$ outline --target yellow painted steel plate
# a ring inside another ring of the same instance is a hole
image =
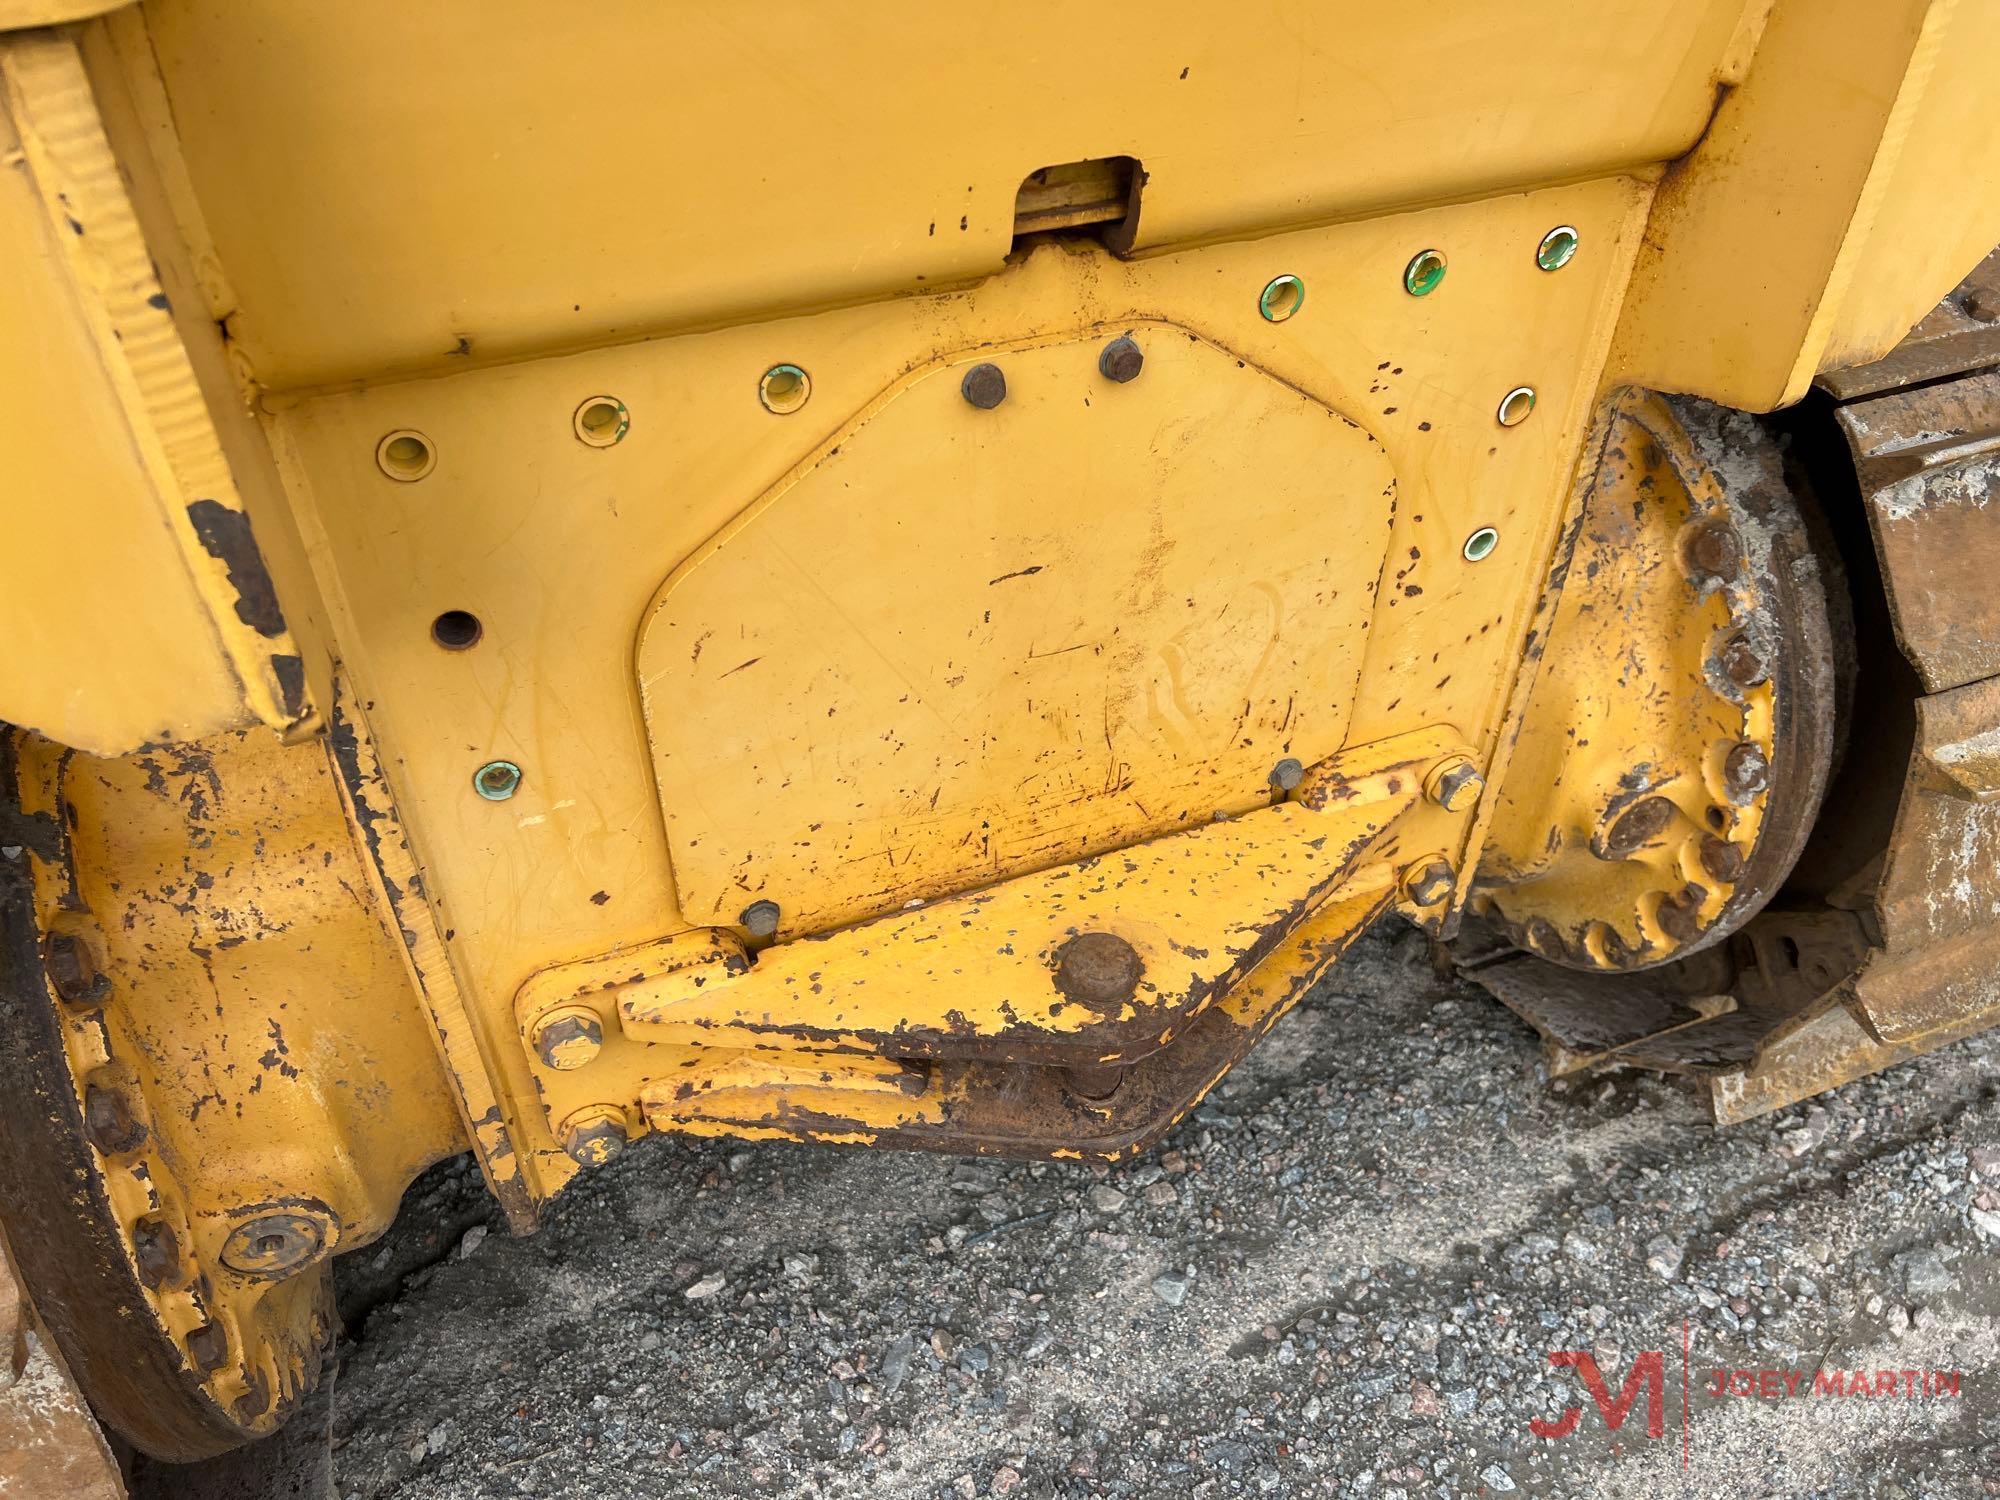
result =
[[[643,626],[636,660],[683,916],[730,924],[751,900],[775,900],[791,935],[1255,807],[1278,760],[1321,761],[1343,744],[1396,505],[1393,466],[1375,438],[1334,410],[1194,334],[1165,324],[1131,328],[1146,357],[1141,376],[1121,386],[1099,374],[1098,352],[1121,328],[1038,345],[965,354],[921,368],[893,385],[666,580]],[[1008,382],[1005,401],[982,411],[960,391],[968,368],[996,363]]]

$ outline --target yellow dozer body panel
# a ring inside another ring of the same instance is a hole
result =
[[[0,1207],[25,1285],[97,1411],[144,1449],[189,1458],[268,1432],[313,1383],[327,1337],[326,1259],[377,1236],[423,1165],[470,1147],[517,1229],[572,1177],[654,1131],[1105,1159],[1144,1149],[1383,915],[1407,917],[1545,1035],[1552,1070],[1639,1064],[1693,1075],[1725,1121],[1760,1112],[2000,1019],[1993,858],[2000,850],[2000,507],[1987,507],[2000,440],[2000,142],[1995,11],[1949,0],[1522,0],[1503,9],[1041,5],[941,15],[907,6],[442,3],[0,0],[0,525],[0,1084]]]

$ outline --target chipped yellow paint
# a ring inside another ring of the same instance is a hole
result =
[[[367,883],[321,742],[289,747],[258,731],[111,760],[76,755],[35,736],[16,734],[23,812],[63,814],[60,847],[37,847],[31,860],[38,920],[50,943],[73,944],[96,983],[87,1001],[62,1005],[66,1049],[78,1100],[114,1098],[139,1130],[94,1133],[107,1199],[129,1256],[141,1236],[173,1245],[175,1271],[147,1292],[156,1320],[217,1407],[252,1431],[268,1430],[309,1386],[330,1313],[323,1272],[272,1281],[230,1270],[222,1251],[236,1225],[274,1208],[310,1215],[323,1232],[319,1256],[366,1243],[390,1224],[406,1184],[427,1164],[463,1148],[464,1135],[381,907],[362,898]],[[226,1330],[226,1358],[204,1375],[188,1347],[212,1325]]]
[[[754,899],[775,901],[784,937],[880,915],[919,899],[1248,810],[1267,801],[1271,768],[1288,756],[1312,765],[1340,748],[1346,736],[1397,507],[1396,477],[1382,444],[1328,406],[1180,327],[1143,320],[960,353],[905,373],[670,575],[641,627],[638,670],[682,916],[727,925]],[[1003,370],[1007,398],[992,411],[971,406],[959,388],[975,363]],[[1098,370],[1100,351],[1116,336],[1132,340],[1145,359],[1137,379],[1114,384]],[[1081,527],[1063,496],[1087,488],[1094,520]]]
[[[862,1059],[806,1050],[733,1052],[713,1047],[651,1048],[655,1061],[673,1060],[661,1076],[639,1087],[637,1098],[651,1128],[696,1134],[870,1145],[886,1136],[895,1144],[921,1145],[929,1133],[964,1129],[967,1118],[1004,1091],[1000,1081],[1005,1070],[987,1065]],[[1178,1109],[1159,1128],[1193,1108],[1240,1054],[1299,1000],[1346,948],[1384,909],[1386,892],[1361,892],[1321,905],[1216,1005],[1240,1040],[1237,1048],[1207,1075],[1194,1080]],[[1057,1145],[1041,1153],[1062,1161],[1096,1155],[1115,1159],[1127,1152],[1087,1152]]]
[[[1250,959],[1360,901],[1382,910],[1421,854],[1472,878],[1498,797],[1447,810],[1350,775],[1358,807],[1264,806],[1275,761],[1329,762],[1442,723],[1493,789],[1525,724],[1492,837],[1519,874],[1582,909],[1509,818],[1559,778],[1580,801],[1541,821],[1573,846],[1600,832],[1595,771],[1567,763],[1555,723],[1612,671],[1600,642],[1531,683],[1534,645],[1584,615],[1576,573],[1558,602],[1577,469],[1609,358],[1718,395],[1794,387],[1823,349],[1878,337],[1901,300],[1963,250],[1965,224],[1905,277],[1861,276],[1883,253],[1861,222],[1951,196],[1939,131],[1972,109],[1956,73],[1942,113],[1920,112],[1943,7],[1903,0],[1867,34],[1909,44],[1867,57],[1797,0],[1516,4],[1503,28],[1414,27],[1388,7],[1304,20],[1286,40],[1298,87],[1272,93],[1268,38],[1169,0],[1136,38],[1123,18],[1062,13],[1069,46],[1125,59],[1122,90],[1074,90],[1043,66],[1032,12],[926,21],[793,10],[749,52],[686,6],[614,5],[615,56],[551,12],[496,29],[449,0],[414,21],[382,0],[329,9],[161,0],[70,32],[6,37],[11,164],[0,228],[34,274],[14,286],[32,357],[8,359],[33,587],[0,589],[20,650],[0,670],[0,713],[34,695],[62,739],[105,751],[246,722],[310,724],[272,711],[273,661],[299,642],[246,631],[223,568],[161,498],[211,498],[232,518],[272,501],[312,577],[279,573],[287,619],[325,616],[312,708],[332,712],[369,905],[384,912],[486,1174],[519,1224],[573,1173],[550,1120],[656,1086],[700,1040],[881,1047],[1090,1033],[1047,1000],[1050,942],[1078,917],[1131,938],[1165,1000],[1097,1059],[1173,1045],[1243,989]],[[1025,174],[1113,138],[1143,169],[1130,243],[1014,236],[1013,198]],[[913,93],[790,133],[791,150],[711,128],[782,64],[810,82],[920,52]],[[1816,210],[1757,240],[1757,160],[1720,151],[1795,141],[1804,127],[1771,116],[1830,57],[1864,78],[1864,105],[1820,142],[1829,173],[1776,184]],[[1673,758],[1678,816],[1708,816],[1718,721],[1642,722],[1631,705],[1596,703],[1604,758]],[[927,968],[915,937],[1010,902],[1011,963]],[[605,1041],[581,1067],[542,1069],[530,1047],[538,1016],[587,1004]],[[1651,888],[1688,877],[1686,841],[1617,873],[1632,942],[1660,930]],[[609,137],[666,142],[677,191],[638,194]],[[1648,625],[1677,664],[1717,622],[1713,600]],[[757,400],[760,376],[786,363],[810,374],[810,399],[783,417]],[[492,85],[442,108],[422,60],[448,56]],[[1147,362],[1129,385],[1098,375],[1093,350],[1130,330]],[[1343,85],[1355,75],[1436,105],[1419,128]],[[615,443],[578,441],[579,403],[611,398],[629,422]],[[977,411],[955,394],[970,364],[1001,365],[1009,398]],[[741,909],[775,901],[779,941],[748,968]],[[423,477],[386,473],[377,450],[390,432],[422,435]],[[1257,294],[1281,274],[1309,289],[1297,316],[1267,322]],[[1449,255],[1447,280],[1416,299],[1401,271],[1423,247]],[[499,758],[524,770],[508,800],[473,795],[472,773]],[[1533,255],[1552,225],[1575,226],[1579,252],[1553,275]],[[1057,910],[1062,870],[1089,860],[1105,891]],[[788,995],[833,956],[839,1000],[811,1008]],[[1768,744],[1774,716],[1754,692],[1728,733]],[[432,625],[449,610],[477,616],[477,644],[447,650]],[[970,84],[1017,101],[999,118],[955,111]],[[1495,423],[1499,398],[1526,385],[1538,399],[1520,426]],[[68,181],[91,207],[81,242],[57,213]],[[412,156],[439,164],[431,194],[397,192]],[[1312,849],[1312,827],[1347,827],[1367,853]],[[1173,942],[1208,950],[1167,986]],[[1648,585],[1616,560],[1596,590]],[[1754,842],[1758,809],[1743,806],[1725,831]],[[1889,163],[1903,124],[1929,142]],[[1746,354],[1732,329],[1778,331]]]
[[[653,1128],[674,1128],[697,1121],[765,1122],[778,1129],[819,1132],[830,1128],[825,1121],[861,1121],[872,1107],[900,1125],[941,1119],[941,1105],[926,1069],[905,1067],[890,1059],[840,1057],[799,1051],[753,1052],[712,1048],[703,1050],[692,1064],[640,1090],[639,1103]]]
[[[1724,844],[1737,860],[1749,859],[1763,831],[1767,798],[1732,796],[1724,785],[1724,758],[1738,744],[1755,745],[1768,761],[1775,753],[1774,686],[1769,678],[1741,686],[1724,679],[1719,662],[1733,637],[1767,658],[1775,641],[1741,623],[1768,606],[1748,565],[1723,584],[1708,584],[1690,570],[1687,551],[1699,526],[1736,522],[1723,480],[1697,453],[1673,413],[1657,395],[1629,394],[1607,413],[1570,571],[1585,586],[1566,589],[1556,609],[1545,653],[1482,856],[1482,906],[1508,923],[1534,950],[1589,966],[1618,968],[1665,959],[1719,919],[1737,886],[1704,865],[1703,848]],[[1660,802],[1658,825],[1629,848],[1615,847],[1620,820]],[[1662,923],[1662,906],[1684,902],[1685,921]]]
[[[511,1038],[497,1031],[484,1013],[467,1003],[424,879],[406,835],[362,707],[344,676],[335,679],[329,741],[335,783],[363,854],[365,877],[372,898],[390,911],[401,952],[441,1057],[452,1078],[454,1096],[486,1181],[515,1227],[531,1227],[541,1187],[531,1176],[534,1163],[514,1151],[514,1133],[501,1100],[510,1065],[519,1066]]]
[[[623,1030],[635,1039],[686,1045],[742,1045],[789,1036],[832,1048],[910,1056],[1064,1057],[1079,1063],[1130,1062],[1163,1046],[1319,905],[1350,889],[1365,860],[1387,858],[1382,837],[1420,797],[1425,770],[1461,746],[1457,732],[1443,729],[1352,751],[1309,772],[1294,799],[999,884],[804,942],[781,943],[762,951],[751,968],[688,967],[615,990]],[[1082,931],[1111,933],[1132,946],[1144,969],[1131,999],[1100,1006],[1068,999],[1053,981],[1056,949]]]
[[[1134,246],[1141,252],[1590,179],[1682,155],[1702,133],[1747,0],[1515,0],[1501,24],[1414,23],[1400,5],[1355,5],[1291,13],[1274,25],[1222,24],[1203,0],[1158,0],[1136,26],[1128,9],[1028,0],[1000,9],[774,5],[746,32],[734,13],[683,0],[606,0],[584,27],[567,8],[519,8],[496,26],[482,0],[348,0],[334,8],[276,0],[148,0],[145,11],[190,173],[239,300],[236,334],[267,387],[309,388],[785,316],[805,310],[963,285],[1004,272],[1021,181],[1035,169],[1116,151],[1137,156],[1148,172]],[[1048,50],[1056,36],[1069,59],[1116,59],[1116,86],[1082,87]],[[651,191],[637,189],[653,151],[672,172]],[[399,192],[417,161],[434,164],[422,193]],[[1334,308],[1330,287],[1309,280],[1312,307]],[[893,88],[854,90],[858,77],[896,80]]]
[[[1394,469],[1398,499],[1362,645],[1336,648],[1360,667],[1342,746],[1360,746],[1443,721],[1457,726],[1476,765],[1491,753],[1568,499],[1566,484],[1649,187],[1620,177],[1483,203],[1120,261],[1086,245],[1044,244],[980,287],[394,385],[274,401],[273,431],[339,615],[345,661],[395,786],[400,816],[474,1013],[505,1012],[529,975],[593,955],[623,955],[692,926],[660,813],[674,792],[657,780],[635,702],[634,639],[662,582],[908,373],[1014,343],[1075,349],[1077,330],[1170,324],[1199,335],[1201,351],[1229,351],[1222,378],[1253,402],[1282,387],[1363,427]],[[611,1026],[600,1058],[558,1082],[535,1072],[514,1014],[506,1059],[487,1049],[525,1178],[546,1193],[574,1172],[549,1130],[547,1108],[586,1102],[574,1089],[643,1073]],[[1050,507],[1094,505],[1093,414],[1079,388],[1066,437],[1076,467]],[[405,427],[427,434],[439,463],[420,484],[395,483],[374,464],[381,435]],[[613,393],[631,413],[631,431],[610,449],[576,443],[568,425],[579,399]],[[652,717],[675,716],[674,736],[740,734],[736,718],[686,693],[656,696]],[[757,404],[758,375],[787,360],[812,372],[811,401],[784,419]],[[1452,247],[1451,281],[1431,298],[1411,299],[1400,284],[1412,243]],[[1256,293],[1282,267],[1314,289],[1306,311],[1280,325],[1259,316]],[[1026,872],[970,857],[956,874],[931,855],[930,901]],[[1533,249],[1556,222],[1577,224],[1586,249],[1557,276],[1536,268]],[[486,632],[471,651],[439,651],[429,627],[442,608],[471,610]],[[488,759],[514,760],[526,775],[508,802],[469,795],[470,774]],[[1001,801],[996,843],[1026,846],[1056,813]],[[1533,419],[1504,431],[1493,422],[1496,399],[1527,376],[1542,394]],[[1002,734],[1048,743],[1019,686],[1017,710],[997,717]],[[1298,520],[1302,569],[1348,543]],[[1262,776],[1215,790],[1204,817],[1257,799]],[[1171,450],[1180,422],[1175,403],[1158,401],[1151,415],[1155,443]],[[1479,525],[1498,528],[1500,547],[1475,564],[1461,550]],[[1470,866],[1461,823],[1422,839]],[[561,415],[564,444],[542,442],[542,413]],[[867,567],[898,567],[893,534]],[[1146,402],[1150,369],[1116,395]],[[733,920],[741,900],[704,897]],[[945,401],[939,419],[973,415]],[[1082,856],[1118,846],[1111,832]]]
[[[257,722],[296,734],[314,724],[303,657],[287,623],[200,375],[173,312],[74,40],[51,32],[0,37],[0,247],[8,252],[0,312],[10,332],[0,363],[0,442],[9,458],[8,566],[0,574],[0,633],[11,645],[0,679],[0,718],[99,754],[125,753],[162,738],[189,738]]]

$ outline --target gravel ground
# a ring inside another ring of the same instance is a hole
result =
[[[433,1171],[412,1192],[394,1232],[340,1269],[351,1339],[336,1390],[334,1476],[344,1497],[609,1496],[1359,1495],[1391,1500],[1484,1494],[1929,1497],[2000,1493],[2000,1033],[1989,1034],[1748,1126],[1716,1131],[1685,1083],[1638,1073],[1547,1085],[1532,1032],[1479,990],[1435,975],[1414,932],[1372,937],[1157,1149],[1125,1167],[1021,1164],[769,1144],[652,1139],[570,1190],[535,1237],[506,1238],[464,1161]],[[1643,1392],[1614,1434],[1573,1370],[1550,1367],[1550,1351],[1591,1351],[1616,1393],[1647,1350],[1661,1351],[1663,1436],[1650,1438]],[[1960,1395],[1844,1395],[1811,1395],[1815,1371],[1962,1371]],[[1715,1369],[1808,1371],[1794,1395],[1708,1395]],[[1529,1430],[1574,1405],[1582,1415],[1566,1439]]]

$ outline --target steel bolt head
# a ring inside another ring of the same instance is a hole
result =
[[[117,1087],[90,1081],[85,1088],[83,1116],[86,1136],[97,1150],[106,1155],[115,1155],[136,1149],[147,1140],[148,1129],[135,1110],[128,1095]]]
[[[178,1239],[172,1227],[159,1218],[142,1218],[133,1226],[133,1258],[140,1281],[149,1289],[155,1290],[181,1280],[182,1256]]]
[[[1678,943],[1685,944],[1693,941],[1701,932],[1700,908],[1708,893],[1700,885],[1688,884],[1679,891],[1662,899],[1655,914],[1659,927]]]
[[[1596,850],[1600,857],[1610,861],[1624,860],[1657,839],[1680,815],[1678,806],[1665,797],[1649,796],[1635,803],[1620,814],[1603,837],[1601,847]]]
[[[1735,884],[1741,877],[1747,861],[1740,846],[1709,833],[1701,841],[1699,856],[1702,867],[1713,878],[1723,884]]]
[[[1121,336],[1108,343],[1100,353],[1099,364],[1100,373],[1106,378],[1116,383],[1126,383],[1136,378],[1143,368],[1144,358],[1142,350],[1130,336]]]
[[[213,1373],[227,1362],[229,1351],[228,1335],[225,1326],[209,1321],[189,1332],[184,1341],[192,1366],[205,1376]]]
[[[75,935],[57,933],[47,938],[44,949],[44,967],[51,987],[59,998],[68,1005],[82,1006],[98,1003],[108,996],[111,987],[108,978],[97,972],[88,944]]]
[[[1563,962],[1569,957],[1568,945],[1560,932],[1548,919],[1538,916],[1529,920],[1522,935],[1522,940],[1530,951],[1550,961]]]
[[[768,938],[776,934],[781,918],[781,910],[777,903],[769,900],[759,900],[745,907],[739,915],[739,922],[752,937]]]
[[[1768,758],[1758,745],[1744,740],[1732,746],[1725,756],[1723,768],[1724,790],[1731,801],[1739,806],[1746,804],[1767,789],[1770,769]]]
[[[1739,634],[1731,637],[1719,648],[1716,659],[1717,665],[1725,678],[1740,688],[1750,688],[1768,680],[1769,669],[1761,654],[1747,636]]]
[[[1686,535],[1682,544],[1685,568],[1696,582],[1725,581],[1737,575],[1742,559],[1741,540],[1733,528],[1720,520],[1700,523]]]
[[[564,1150],[578,1165],[588,1168],[604,1166],[623,1152],[630,1138],[624,1110],[614,1105],[590,1106],[570,1116],[562,1125],[561,1138]]]
[[[1277,762],[1268,776],[1269,784],[1281,792],[1289,793],[1297,788],[1304,780],[1304,767],[1300,760],[1289,756]]]
[[[961,392],[965,400],[974,407],[983,410],[991,410],[1003,402],[1007,393],[1005,376],[999,366],[991,363],[980,363],[970,368],[961,381]]]
[[[1405,873],[1403,880],[1404,893],[1411,903],[1419,907],[1430,907],[1448,899],[1456,886],[1456,874],[1451,864],[1443,858],[1433,858],[1413,867]]]
[[[1460,757],[1447,761],[1433,769],[1426,779],[1425,794],[1434,803],[1449,812],[1461,812],[1474,805],[1483,791],[1484,783],[1479,770],[1469,759]]]
[[[271,1404],[271,1394],[268,1379],[261,1370],[252,1369],[246,1383],[246,1389],[232,1402],[232,1410],[237,1420],[246,1425],[252,1425],[269,1411]]]
[[[1069,939],[1056,950],[1054,981],[1058,989],[1068,998],[1092,1010],[1114,1010],[1132,999],[1144,971],[1143,961],[1131,943],[1113,933],[1085,932]]]
[[[572,1007],[555,1011],[539,1020],[533,1030],[532,1043],[536,1055],[545,1066],[558,1071],[570,1071],[584,1067],[598,1056],[603,1044],[603,1025],[596,1012],[580,1007]]]

